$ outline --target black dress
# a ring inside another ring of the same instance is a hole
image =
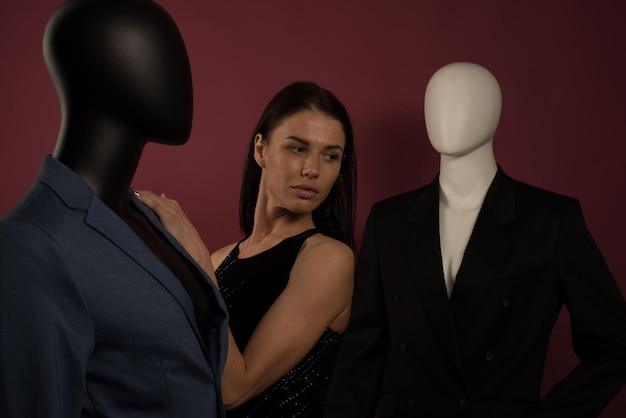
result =
[[[318,232],[315,228],[294,236],[287,238],[275,246],[261,253],[245,259],[238,259],[238,244],[216,269],[217,281],[228,308],[230,329],[239,349],[243,351],[258,323],[269,308],[286,287],[292,267],[304,241],[310,236]],[[268,389],[239,408],[227,412],[228,418],[252,417],[321,417],[326,392],[340,342],[340,335],[328,327],[315,345],[302,361]]]

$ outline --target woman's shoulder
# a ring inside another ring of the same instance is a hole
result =
[[[211,255],[211,260],[214,267],[217,268],[232,251],[239,242],[235,242],[230,244],[212,252]]]
[[[355,256],[351,248],[347,245],[335,239],[320,234],[316,234],[309,237],[305,242],[292,268],[288,286],[309,297],[325,300],[326,309],[335,309],[335,314],[342,312],[349,312],[350,303],[354,279]],[[344,327],[333,323],[332,329],[338,330]]]
[[[308,249],[316,251],[336,251],[343,255],[348,255],[353,256],[354,254],[353,250],[346,244],[336,239],[319,232],[308,237],[305,241],[303,249],[309,248]]]
[[[332,268],[338,263],[350,266],[354,263],[354,252],[348,245],[338,240],[320,233],[316,233],[306,239],[300,253],[297,261],[320,265]]]

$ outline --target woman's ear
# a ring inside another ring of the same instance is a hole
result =
[[[261,168],[265,168],[265,162],[264,158],[265,156],[266,142],[261,133],[257,133],[254,139],[254,157],[257,163]]]

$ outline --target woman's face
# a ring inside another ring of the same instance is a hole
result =
[[[340,172],[345,146],[345,136],[342,125],[338,120],[314,110],[304,110],[285,118],[266,138],[259,134],[255,137],[255,158],[262,170],[259,197],[259,202],[266,202],[269,209],[276,208],[283,209],[295,214],[310,214],[325,200],[337,179]]]

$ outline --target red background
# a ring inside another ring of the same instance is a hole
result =
[[[589,227],[622,290],[626,292],[626,260],[624,256],[626,225],[625,168],[626,142],[625,105],[626,95],[625,14],[620,1],[566,1],[436,0],[376,1],[370,0],[252,1],[160,0],[178,24],[188,49],[194,80],[195,108],[194,125],[190,141],[180,148],[148,144],[132,187],[163,192],[180,201],[211,250],[238,239],[238,196],[244,153],[252,130],[265,104],[282,87],[293,80],[310,80],[334,91],[347,107],[353,119],[359,167],[357,238],[359,243],[367,214],[373,202],[430,182],[438,168],[438,156],[429,145],[423,120],[423,94],[433,71],[452,61],[471,61],[484,65],[498,77],[503,93],[503,113],[495,140],[496,160],[510,176],[534,185],[579,198]],[[60,108],[42,59],[41,42],[45,22],[60,0],[2,1],[0,8],[0,191],[0,215],[5,213],[32,184],[43,155],[52,152],[59,126]],[[554,332],[546,368],[544,391],[567,373],[576,360],[571,347],[567,313],[563,313]],[[601,416],[621,417],[626,409],[626,393],[624,389]]]

